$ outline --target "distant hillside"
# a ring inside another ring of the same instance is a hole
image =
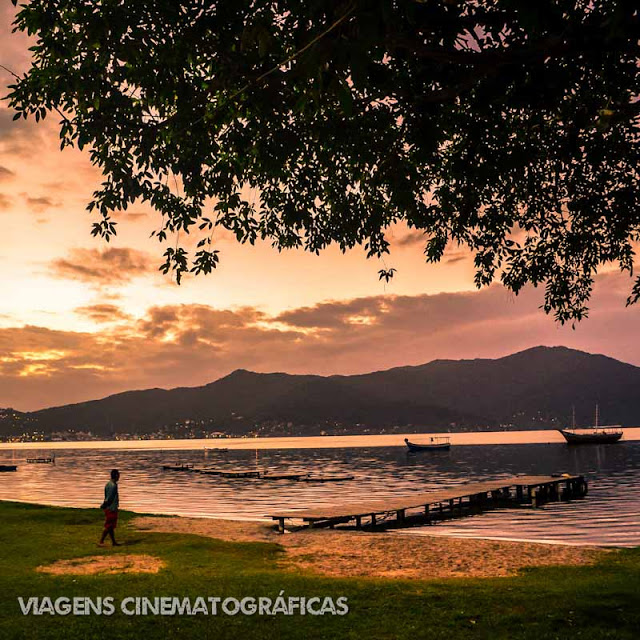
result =
[[[599,403],[602,419],[609,423],[640,424],[640,368],[600,355],[594,355],[562,347],[537,347],[499,359],[438,360],[419,366],[397,368],[363,375],[322,377],[313,375],[263,374],[240,370],[202,387],[132,391],[93,401],[42,410],[27,415],[46,431],[75,428],[105,435],[115,432],[151,432],[159,426],[186,420],[205,420],[228,432],[243,433],[265,423],[286,425],[291,433],[316,433],[337,424],[353,430],[406,427],[410,430],[509,426],[513,428],[555,428],[568,422],[575,404],[578,425],[592,424],[595,403]]]
[[[13,434],[20,433],[21,430],[28,425],[27,414],[17,411],[11,408],[0,408],[0,437]]]

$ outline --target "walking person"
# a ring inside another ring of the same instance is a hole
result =
[[[113,469],[110,474],[110,479],[105,486],[105,499],[101,506],[105,514],[105,520],[104,529],[98,546],[104,546],[104,541],[108,535],[114,547],[120,544],[116,542],[114,532],[117,525],[119,504],[118,485],[118,481],[120,477],[120,473],[117,469]]]

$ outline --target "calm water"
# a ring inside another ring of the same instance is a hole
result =
[[[86,448],[56,449],[56,465],[26,464],[24,459],[38,451],[6,448],[0,452],[0,464],[12,462],[19,465],[17,473],[0,473],[0,498],[67,506],[96,507],[102,502],[102,489],[112,466],[121,469],[121,507],[132,511],[196,516],[258,519],[275,510],[310,507],[338,502],[387,497],[455,485],[470,480],[494,479],[520,474],[578,473],[587,475],[590,487],[587,499],[547,505],[538,509],[503,509],[435,525],[405,530],[415,535],[446,535],[622,546],[640,546],[640,441],[629,441],[613,445],[569,447],[561,443],[470,446],[456,445],[448,452],[407,453],[403,448],[382,446],[314,449],[232,449],[228,452],[179,449],[169,450]],[[188,462],[222,468],[252,468],[323,472],[349,472],[356,476],[355,480],[341,483],[313,484],[290,481],[268,481],[257,479],[226,479],[215,476],[163,471],[161,465]]]

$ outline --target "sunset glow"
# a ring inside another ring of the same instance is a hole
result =
[[[158,214],[143,205],[118,214],[118,237],[110,245],[90,237],[91,218],[84,209],[101,178],[86,152],[60,149],[55,115],[40,123],[13,120],[5,101],[0,108],[0,266],[3,274],[0,301],[0,405],[26,410],[96,398],[127,389],[205,384],[240,367],[258,371],[308,372],[322,374],[355,373],[446,358],[494,357],[539,344],[562,344],[640,364],[640,348],[637,337],[640,309],[623,306],[631,285],[630,277],[607,272],[598,276],[589,319],[575,328],[561,327],[539,310],[543,292],[529,289],[516,298],[497,285],[477,292],[473,283],[473,261],[467,251],[451,246],[438,266],[424,263],[422,235],[399,226],[389,230],[393,253],[384,261],[366,260],[363,249],[342,254],[335,247],[318,256],[295,252],[279,253],[265,243],[241,247],[229,233],[216,231],[216,245],[221,251],[221,266],[210,277],[187,277],[180,287],[158,272],[163,247],[148,237],[158,225]],[[0,63],[20,74],[28,67],[28,42],[21,33],[3,37]],[[14,8],[6,2],[0,15],[2,34],[9,34]],[[378,280],[378,269],[394,266],[397,275],[388,285]],[[9,84],[13,77],[0,69],[2,86]]]

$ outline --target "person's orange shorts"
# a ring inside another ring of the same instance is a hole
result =
[[[106,530],[111,529],[115,529],[117,525],[118,515],[118,511],[113,511],[109,509],[104,509],[105,517],[105,522],[104,527]]]

